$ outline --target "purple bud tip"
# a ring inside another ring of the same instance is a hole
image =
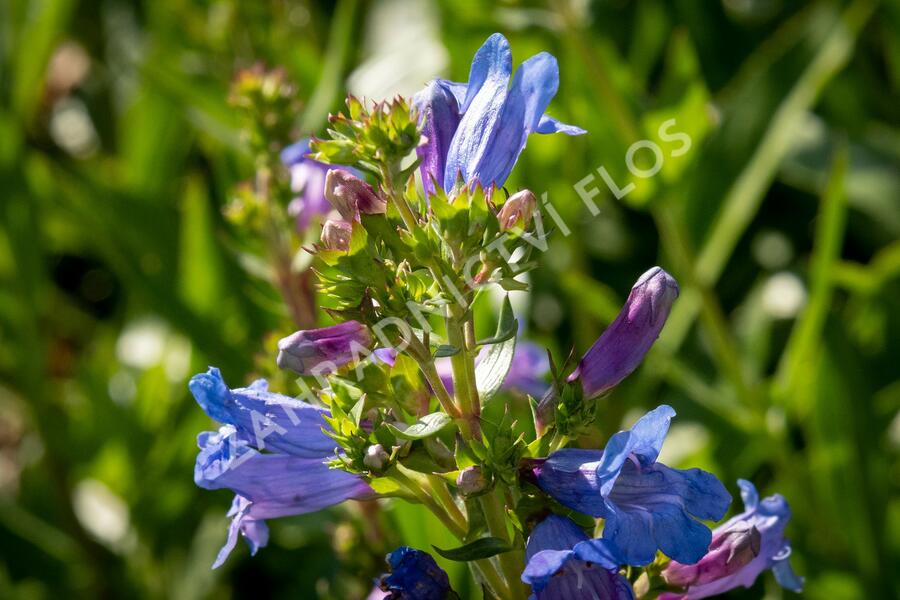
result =
[[[676,280],[660,267],[654,267],[642,275],[634,285],[625,304],[617,317],[584,356],[576,369],[569,377],[569,381],[580,380],[586,398],[596,397],[614,387],[635,370],[659,335],[675,300],[680,293]]]
[[[464,496],[468,496],[485,490],[488,485],[488,481],[480,467],[476,466],[472,466],[464,469],[459,473],[456,482],[459,493]]]
[[[369,184],[343,169],[332,169],[327,172],[325,183],[325,197],[341,215],[345,221],[359,221],[359,213],[366,214],[382,214],[386,212],[386,203]]]
[[[515,228],[524,230],[528,228],[531,222],[537,203],[535,195],[529,190],[523,190],[508,198],[497,215],[501,232]]]
[[[365,358],[373,344],[373,339],[365,325],[356,321],[349,321],[324,328],[298,331],[278,341],[279,352],[276,361],[279,368],[292,370],[302,375],[320,375],[332,372],[347,363]]]
[[[346,221],[329,219],[323,225],[321,236],[321,242],[324,248],[328,250],[348,251],[350,247],[350,242],[352,234],[352,224]]]

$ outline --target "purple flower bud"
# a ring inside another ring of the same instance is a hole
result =
[[[641,276],[634,286],[624,306],[617,317],[583,357],[575,371],[569,376],[569,381],[580,380],[585,398],[593,398],[614,387],[636,369],[657,338],[679,293],[679,288],[673,277],[659,267],[653,267]]]
[[[279,352],[277,358],[279,368],[292,370],[302,375],[319,375],[331,372],[341,366],[365,356],[373,343],[372,337],[365,325],[356,321],[349,321],[324,328],[298,331],[278,341]]]
[[[498,215],[499,226],[501,231],[506,231],[515,228],[524,230],[529,227],[537,202],[536,198],[530,190],[523,190],[511,196],[503,205]]]
[[[345,251],[349,250],[352,233],[352,226],[349,222],[340,220],[328,219],[323,226],[321,236],[321,242],[324,248],[328,250],[334,250]]]
[[[480,467],[475,466],[471,466],[460,471],[456,481],[457,487],[460,494],[464,496],[468,496],[483,491],[487,488],[488,482]]]
[[[723,531],[716,530],[707,554],[697,563],[689,565],[682,564],[674,561],[670,562],[661,573],[668,584],[680,587],[687,587],[693,585],[703,585],[732,575],[750,563],[760,554],[761,542],[761,534],[756,527],[745,522],[738,522],[734,526]]]
[[[325,196],[332,205],[346,221],[359,221],[359,214],[382,214],[386,212],[386,202],[375,191],[372,186],[352,174],[340,169],[330,169],[327,174],[325,180]]]

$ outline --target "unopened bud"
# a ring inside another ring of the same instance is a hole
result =
[[[596,342],[584,355],[575,371],[569,376],[569,381],[580,380],[585,398],[593,398],[616,386],[638,366],[657,338],[679,293],[679,288],[673,277],[659,267],[654,267],[642,275],[633,287],[627,300],[619,314]]]
[[[503,205],[498,215],[499,226],[501,231],[506,231],[512,229],[518,229],[525,230],[530,226],[532,218],[537,202],[535,195],[529,190],[523,190],[511,196]]]
[[[488,486],[488,482],[481,468],[476,466],[471,466],[462,470],[459,474],[456,482],[459,493],[463,496],[469,496],[485,490]]]
[[[382,214],[386,212],[386,203],[369,184],[350,173],[340,169],[332,169],[327,172],[325,182],[325,196],[332,205],[346,221],[359,221],[359,213],[366,214]]]
[[[661,573],[667,584],[682,587],[704,585],[731,576],[750,563],[759,555],[761,547],[761,535],[757,527],[739,522],[736,526],[715,533],[707,553],[697,564],[685,565],[672,560]]]
[[[328,219],[323,226],[321,236],[321,242],[324,248],[328,250],[332,250],[345,251],[349,250],[352,233],[352,224],[346,221]]]
[[[374,471],[382,471],[390,459],[389,455],[381,444],[377,444],[367,447],[363,461],[365,466]]]
[[[339,367],[359,359],[366,349],[373,345],[373,339],[366,326],[356,321],[349,321],[318,329],[300,330],[278,341],[279,352],[276,361],[279,368],[292,370],[302,375],[311,375],[322,374],[322,369],[326,369],[330,372]]]

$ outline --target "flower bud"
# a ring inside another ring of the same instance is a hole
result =
[[[488,482],[481,468],[477,466],[471,466],[462,470],[458,476],[456,482],[459,493],[463,496],[469,496],[485,490],[488,486]]]
[[[382,214],[386,212],[386,203],[369,184],[350,173],[340,169],[332,169],[327,172],[325,183],[325,196],[332,205],[346,221],[359,221],[359,214]]]
[[[672,560],[661,573],[667,584],[680,587],[699,586],[730,576],[746,566],[760,554],[761,542],[761,532],[754,526],[739,522],[734,527],[715,533],[707,554],[698,562],[689,566]]]
[[[585,398],[590,399],[610,390],[637,368],[657,338],[679,293],[677,282],[665,271],[659,267],[653,267],[641,276],[633,287],[629,296],[618,316],[583,357],[575,371],[569,377],[568,381],[580,380]]]
[[[382,471],[390,459],[390,455],[385,450],[381,444],[376,444],[367,447],[365,453],[363,460],[363,464],[370,469],[374,471]]]
[[[501,231],[506,231],[512,229],[520,229],[524,231],[530,226],[532,218],[537,202],[536,198],[530,190],[523,190],[511,196],[503,205],[498,215],[499,226]]]
[[[365,356],[373,343],[372,337],[365,325],[356,321],[349,321],[324,328],[298,331],[278,341],[277,365],[283,369],[290,369],[302,375],[321,375],[332,372],[341,366]]]
[[[329,219],[323,225],[321,236],[321,242],[324,248],[328,250],[332,250],[345,251],[349,250],[352,233],[352,224],[346,221]]]

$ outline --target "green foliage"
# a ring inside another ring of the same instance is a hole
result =
[[[272,522],[272,544],[251,560],[241,547],[221,571],[208,569],[225,536],[228,494],[202,492],[191,482],[195,433],[213,427],[186,391],[187,377],[214,363],[234,387],[265,375],[277,392],[296,393],[296,384],[273,367],[274,340],[297,327],[282,302],[277,273],[260,234],[273,219],[286,229],[285,188],[268,206],[251,186],[231,192],[255,173],[252,145],[316,134],[321,159],[358,166],[380,180],[405,181],[416,166],[400,162],[421,141],[406,104],[353,101],[327,141],[325,114],[340,111],[347,81],[387,80],[412,71],[421,39],[413,39],[387,71],[376,71],[387,50],[364,41],[386,23],[394,37],[414,28],[377,18],[386,3],[281,1],[151,2],[0,1],[0,314],[0,597],[208,598],[266,593],[278,597],[365,598],[387,552],[399,544],[456,549],[460,542],[420,503],[350,504],[324,513]],[[666,401],[680,412],[673,431],[676,460],[713,469],[733,492],[736,477],[752,478],[764,493],[780,492],[790,500],[794,516],[788,531],[809,598],[897,597],[900,544],[897,419],[900,408],[900,245],[898,113],[900,11],[890,2],[735,3],[438,2],[433,40],[447,48],[446,77],[465,81],[473,49],[495,29],[510,35],[517,61],[543,49],[559,57],[562,82],[549,114],[589,130],[585,137],[533,136],[506,188],[545,191],[571,235],[544,213],[548,253],[514,237],[506,243],[531,249],[530,302],[520,328],[563,362],[572,347],[584,351],[608,324],[637,273],[658,262],[679,279],[683,293],[648,363],[596,406],[596,419],[576,443],[594,447],[631,420],[633,412]],[[368,319],[404,312],[408,300],[434,307],[447,300],[422,275],[447,239],[468,256],[464,232],[480,231],[483,245],[497,239],[490,218],[494,205],[479,191],[431,207],[453,213],[448,229],[393,242],[401,214],[370,215],[348,254],[320,255],[316,264],[337,315]],[[408,356],[389,371],[376,366],[333,402],[361,473],[366,446],[380,442],[409,472],[448,475],[470,464],[489,464],[491,478],[509,479],[530,435],[527,400],[499,391],[483,412],[493,445],[459,449],[459,465],[447,464],[445,450],[457,444],[448,427],[423,440],[399,440],[386,423],[363,429],[370,407],[388,407],[413,415],[428,396]],[[283,68],[292,93],[269,95],[263,85],[239,85],[243,100],[277,104],[248,142],[244,113],[227,102],[236,73],[257,63]],[[629,172],[623,157],[640,138],[657,142],[665,157],[659,175],[644,179]],[[462,598],[480,598],[462,564],[438,557]],[[508,289],[520,286],[491,253],[475,269]],[[516,506],[520,525],[549,509],[526,492]],[[589,176],[600,211],[594,215],[572,186]],[[620,190],[634,182],[635,190],[617,200],[596,171],[602,165]],[[474,538],[485,535],[476,498],[466,503]],[[732,598],[778,597],[769,580]],[[448,356],[461,347],[435,333],[428,349]],[[692,147],[680,156],[666,131],[688,133]],[[311,240],[294,236],[284,244],[291,262]],[[396,243],[415,249],[416,264],[400,264]],[[378,477],[379,492],[407,495],[395,481]],[[386,149],[375,163],[358,160],[375,146]],[[409,198],[418,219],[429,221],[429,208]],[[361,282],[379,291],[377,316]],[[408,94],[436,73],[415,73]],[[563,406],[581,406],[563,387]],[[784,303],[799,288],[803,303]],[[300,100],[308,107],[285,122]]]

